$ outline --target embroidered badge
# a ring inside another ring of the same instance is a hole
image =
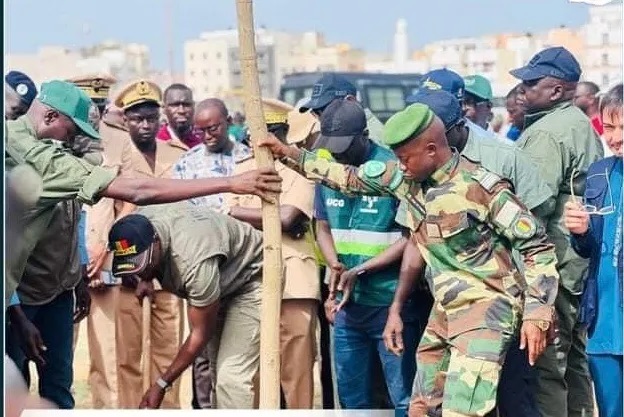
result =
[[[386,169],[386,164],[380,161],[373,160],[367,162],[364,167],[364,174],[370,178],[376,178],[380,176],[385,173]]]
[[[526,215],[521,215],[515,221],[512,229],[513,233],[516,237],[523,238],[529,238],[533,237],[537,229],[537,225],[534,219]]]

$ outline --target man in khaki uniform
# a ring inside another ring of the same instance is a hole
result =
[[[155,139],[158,131],[162,93],[157,85],[143,79],[127,86],[115,100],[115,105],[124,111],[124,122],[128,129],[132,144],[126,166],[122,166],[122,174],[137,178],[170,178],[172,168],[185,151],[185,147],[180,146],[174,141],[165,142]],[[133,289],[122,286],[118,296],[118,307],[116,319],[117,373],[119,396],[119,408],[136,408],[140,404],[142,379],[141,366],[142,340],[142,309]],[[151,344],[151,377],[153,381],[164,372],[175,356],[181,343],[183,330],[182,313],[182,300],[173,294],[163,291],[157,284],[152,303],[152,315],[150,336]],[[178,381],[164,397],[163,408],[180,408]],[[122,213],[132,212],[132,206],[124,205]]]
[[[103,115],[108,101],[110,87],[118,81],[115,78],[106,74],[90,74],[88,75],[80,76],[69,79],[68,81],[74,84],[87,94],[98,108],[100,115]]]
[[[314,393],[313,368],[316,352],[316,332],[318,303],[320,298],[319,270],[314,251],[314,242],[309,226],[313,214],[314,184],[278,162],[276,168],[283,181],[280,205],[280,215],[283,233],[282,250],[285,272],[285,286],[282,299],[280,325],[280,343],[281,383],[288,409],[312,409]],[[275,100],[262,100],[268,129],[287,143],[301,142],[306,136],[293,140],[292,136],[287,139],[288,125],[288,112],[295,110],[285,103]],[[253,196],[233,196],[229,197],[230,215],[239,220],[249,223],[257,229],[262,229],[262,218],[261,201]],[[251,158],[235,165],[234,173],[242,173],[256,168],[255,160]],[[309,114],[297,114],[300,118],[308,116],[314,124],[313,116]]]
[[[87,319],[87,333],[90,362],[89,383],[93,408],[104,408],[109,409],[118,407],[117,373],[115,334],[115,326],[119,287],[112,278],[111,271],[112,257],[107,249],[107,239],[108,233],[116,218],[120,215],[121,203],[115,204],[115,199],[103,198],[94,206],[83,206],[86,213],[86,242],[89,255],[88,273],[90,293],[92,302],[90,313]],[[103,111],[99,129],[101,140],[103,167],[114,169],[123,175],[122,166],[127,166],[127,160],[132,145],[123,121],[123,113],[120,109],[109,103]],[[108,79],[97,92],[102,94],[105,90],[109,97],[113,97],[116,93],[110,90],[111,84]],[[90,95],[94,103],[99,95]],[[81,79],[76,81],[76,85],[82,88]],[[88,95],[90,89],[83,89]],[[84,84],[92,85],[85,79]]]

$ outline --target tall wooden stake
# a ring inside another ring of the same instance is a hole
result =
[[[144,393],[148,391],[152,385],[151,370],[151,305],[152,303],[149,297],[144,297],[142,301],[142,373],[143,391]]]
[[[280,409],[280,368],[279,345],[279,323],[282,288],[281,283],[282,267],[281,244],[281,225],[279,213],[279,204],[262,203],[264,249],[264,259],[261,314],[260,349],[260,394],[259,405],[261,409]],[[273,158],[269,150],[257,147],[257,140],[268,135],[262,107],[261,96],[256,58],[255,36],[252,0],[236,0],[238,23],[240,61],[244,90],[244,105],[254,151],[254,156],[258,167],[275,167]]]

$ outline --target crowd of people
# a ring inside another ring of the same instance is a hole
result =
[[[509,71],[520,83],[506,95],[507,124],[494,117],[492,86],[479,73],[463,77],[445,68],[425,73],[421,88],[384,125],[357,101],[357,87],[336,74],[325,74],[314,87],[312,96],[295,106],[268,97],[261,101],[269,134],[254,145],[268,148],[276,158],[275,169],[257,169],[243,114],[230,112],[221,98],[195,99],[189,87],[175,83],[164,89],[144,79],[120,87],[113,77],[101,75],[46,82],[38,88],[27,75],[14,70],[5,75],[5,132],[9,235],[6,267],[7,358],[29,385],[29,362],[36,363],[39,396],[60,409],[73,409],[73,355],[80,322],[86,318],[90,362],[89,383],[94,408],[180,408],[180,375],[192,368],[192,408],[247,409],[258,408],[260,352],[260,307],[262,284],[262,200],[273,202],[278,191],[282,232],[283,288],[279,334],[282,408],[314,409],[314,367],[319,356],[323,407],[349,409],[395,408],[403,416],[585,417],[593,415],[596,403],[600,417],[623,416],[622,191],[623,88],[621,83],[603,93],[590,81],[581,81],[582,67],[566,48],[552,47],[539,52],[525,66]],[[149,330],[144,326],[145,303],[149,308]]]

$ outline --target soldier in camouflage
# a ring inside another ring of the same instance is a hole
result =
[[[358,168],[345,166],[320,158],[316,154],[284,146],[273,137],[259,141],[291,167],[318,181],[347,193],[356,194],[394,195],[408,204],[411,236],[433,273],[432,286],[435,303],[417,353],[417,374],[409,412],[410,416],[485,416],[494,409],[500,370],[511,341],[520,328],[521,347],[528,349],[530,364],[534,363],[545,348],[547,332],[551,325],[558,281],[554,248],[548,241],[543,227],[513,193],[508,182],[464,158],[447,145],[443,123],[424,104],[414,104],[391,118],[386,125],[386,142],[394,151],[401,163],[372,161]],[[522,255],[525,272],[523,277],[512,260],[512,248]]]

